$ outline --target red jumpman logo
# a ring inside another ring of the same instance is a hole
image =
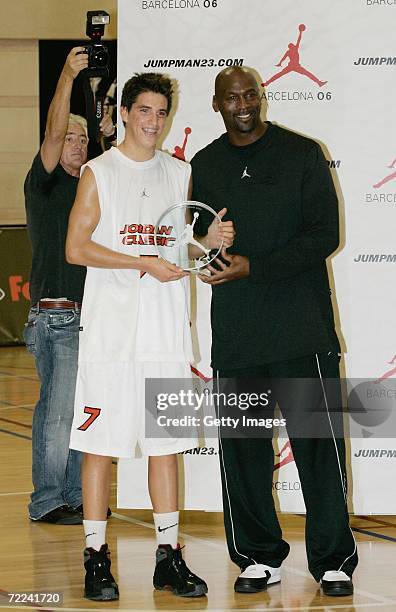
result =
[[[177,158],[183,161],[186,161],[185,156],[185,150],[187,142],[188,136],[191,132],[192,131],[190,127],[186,127],[184,131],[185,132],[185,136],[184,141],[182,147],[179,147],[177,144],[174,148],[174,152],[171,156]]]
[[[211,377],[207,377],[195,367],[192,365],[190,365],[191,372],[197,376],[199,378],[205,383],[207,383],[211,381],[212,379]]]
[[[316,83],[320,87],[324,86],[328,81],[321,81],[314,75],[301,66],[299,59],[299,48],[301,41],[302,33],[306,28],[305,24],[299,24],[299,35],[296,44],[290,43],[289,42],[288,49],[276,66],[280,67],[287,57],[290,61],[285,68],[267,80],[266,82],[262,83],[262,86],[267,86],[271,83],[288,73],[293,72],[293,71],[306,76]]]
[[[374,383],[377,384],[382,381],[392,377],[396,372],[396,367],[393,367],[393,368],[389,370],[383,374],[376,380],[375,379]],[[396,360],[396,355],[394,355],[392,359],[389,363],[390,365],[394,365]]]
[[[274,465],[274,470],[279,469],[283,466],[294,461],[294,458],[291,446],[290,441],[289,441],[285,443],[285,444],[277,455],[275,456],[280,458],[280,462]]]
[[[396,169],[395,171],[391,173],[377,183],[373,185],[373,188],[379,188],[383,186],[386,183],[396,178]],[[395,158],[392,163],[387,167],[393,169],[395,168],[396,161],[396,158]]]

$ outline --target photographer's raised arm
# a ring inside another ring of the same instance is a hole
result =
[[[88,56],[85,52],[85,47],[74,47],[67,56],[66,61],[58,81],[55,93],[50,105],[46,125],[45,137],[40,150],[42,162],[46,171],[50,173],[55,169],[61,157],[69,120],[71,94],[74,80],[81,71],[88,66]]]
[[[108,248],[92,240],[92,235],[100,220],[100,208],[95,178],[92,170],[88,167],[84,172],[79,182],[76,198],[69,219],[69,224],[66,242],[66,259],[69,263],[93,267],[115,269],[137,269],[147,272],[162,282],[177,280],[186,275],[183,270],[172,264],[158,258],[144,257],[134,257]]]

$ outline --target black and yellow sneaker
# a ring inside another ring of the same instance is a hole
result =
[[[107,544],[103,544],[98,552],[92,548],[86,548],[84,551],[84,564],[86,571],[84,597],[93,600],[102,601],[119,600],[119,594],[118,586],[113,577],[110,571],[111,562],[110,555]]]
[[[182,597],[197,597],[205,595],[208,590],[207,584],[200,578],[191,572],[183,559],[180,544],[174,550],[171,545],[159,545],[156,552],[156,565],[153,578],[153,584],[155,589],[160,590],[170,590],[175,594]]]

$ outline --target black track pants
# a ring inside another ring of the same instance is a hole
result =
[[[338,354],[328,353],[246,369],[217,371],[215,377],[232,379],[245,385],[250,378],[282,379],[282,385],[278,390],[277,401],[286,420],[292,449],[301,482],[306,509],[306,546],[309,570],[318,582],[326,570],[341,570],[351,575],[358,562],[356,546],[349,524],[346,502],[345,446],[342,436],[342,417],[333,414],[334,404],[340,405]],[[223,437],[220,429],[219,450],[223,496],[224,518],[228,548],[232,560],[242,569],[254,563],[261,563],[277,568],[288,555],[289,545],[284,541],[275,510],[272,492],[274,457],[271,436],[258,438],[237,438]],[[321,412],[322,426],[328,430],[323,437],[306,438],[299,435],[298,423],[307,418],[307,413]],[[218,406],[219,416],[226,414],[224,407]],[[331,378],[330,390],[326,382]]]

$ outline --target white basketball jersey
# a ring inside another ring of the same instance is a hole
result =
[[[184,279],[175,282],[161,283],[146,273],[142,277],[139,270],[88,268],[84,292],[81,320],[79,363],[151,361],[192,361],[192,352],[189,319],[189,283]],[[144,162],[134,162],[113,146],[109,151],[88,163],[95,177],[100,205],[100,221],[92,236],[92,240],[113,250],[134,256],[153,255],[157,253],[154,243],[154,226],[165,209],[176,203],[187,199],[188,185],[191,172],[190,165],[158,150],[152,159]],[[165,244],[168,228],[164,227],[163,232]]]

